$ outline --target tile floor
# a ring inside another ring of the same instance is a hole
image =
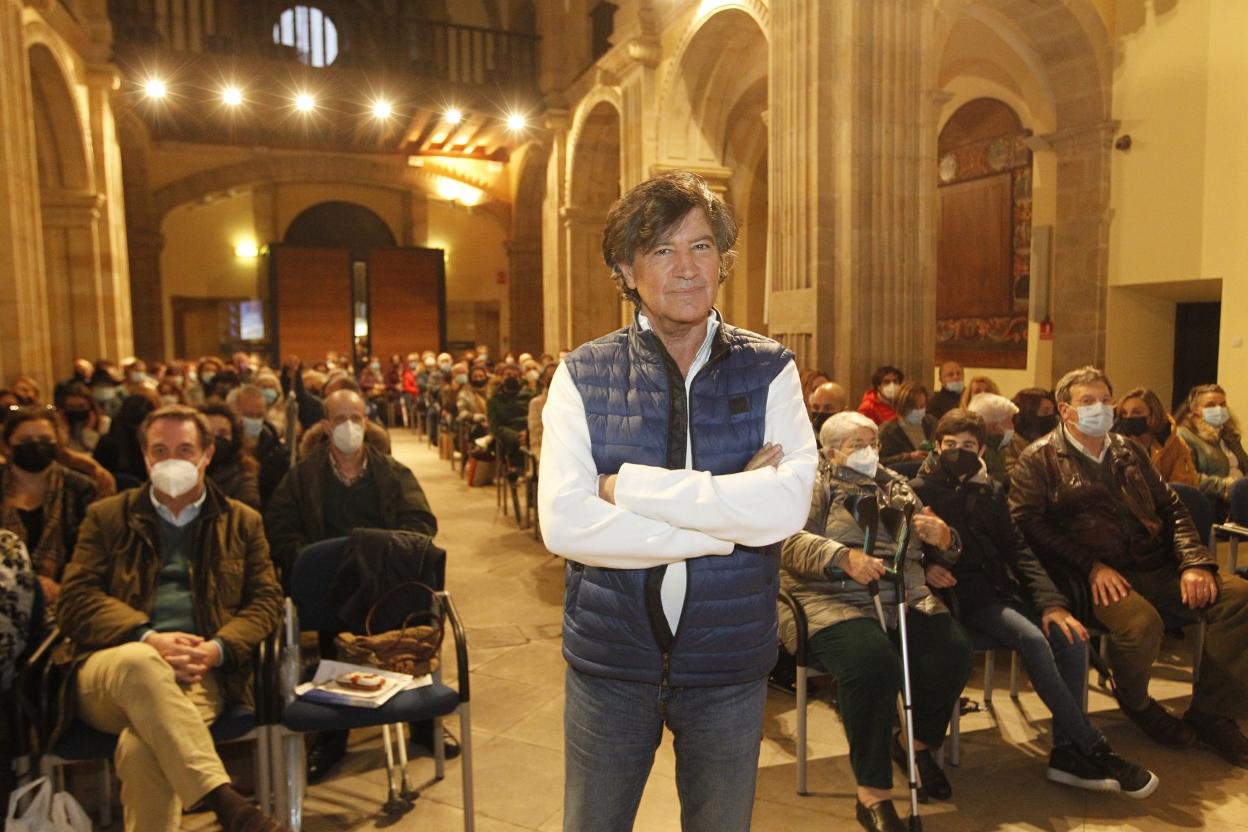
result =
[[[481,832],[554,831],[561,830],[562,776],[561,726],[564,662],[559,651],[563,564],[496,510],[494,488],[470,490],[432,448],[396,430],[395,453],[416,472],[440,521],[439,543],[449,552],[447,583],[468,628],[471,655],[477,827]],[[925,808],[927,832],[1007,830],[1248,830],[1248,770],[1232,770],[1204,749],[1166,750],[1151,743],[1122,718],[1106,695],[1094,688],[1089,707],[1118,751],[1155,769],[1163,782],[1153,797],[1140,803],[1120,796],[1100,796],[1048,783],[1042,776],[1048,751],[1048,713],[1024,682],[1018,701],[1008,696],[1008,658],[998,655],[993,708],[963,717],[962,766],[950,769],[954,800]],[[794,790],[794,698],[773,690],[769,695],[753,823],[756,832],[856,828],[847,747],[838,719],[827,704],[817,701],[810,706],[810,795],[798,796]],[[354,732],[349,757],[333,777],[311,789],[304,807],[306,831],[373,829],[385,794],[384,760],[378,732]],[[463,829],[459,760],[449,763],[446,780],[426,786],[415,806],[394,828],[441,832]],[[670,736],[660,749],[634,828],[646,832],[680,829]],[[1169,643],[1153,694],[1181,712],[1190,691],[1190,639]],[[966,695],[982,703],[982,656]],[[432,778],[432,761],[420,758],[411,765],[418,782]],[[187,817],[186,829],[214,829],[207,817]]]

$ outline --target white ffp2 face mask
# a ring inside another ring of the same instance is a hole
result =
[[[150,478],[153,486],[156,490],[172,499],[176,499],[190,492],[198,485],[200,477],[200,468],[190,461],[178,459],[166,459],[151,465]]]
[[[353,422],[344,422],[333,429],[332,438],[335,447],[344,454],[355,454],[363,444],[365,429],[363,425]]]
[[[846,465],[852,469],[868,477],[874,478],[878,467],[879,456],[877,450],[871,446],[867,446],[851,453],[846,458]]]
[[[1099,437],[1106,435],[1109,431],[1114,419],[1113,409],[1110,405],[1097,403],[1076,407],[1078,416],[1076,426],[1080,432],[1088,436]]]

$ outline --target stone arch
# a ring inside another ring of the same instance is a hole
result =
[[[511,345],[514,350],[542,351],[545,334],[543,303],[535,302],[543,296],[543,277],[542,205],[545,198],[549,154],[546,147],[537,143],[532,143],[523,148],[523,154],[512,156],[520,164],[513,202],[512,233],[508,248],[510,278],[508,290],[510,311]]]
[[[567,139],[568,155],[563,205],[574,205],[573,186],[573,174],[578,165],[577,160],[578,153],[583,153],[582,136],[586,129],[586,124],[591,114],[598,110],[600,104],[607,104],[617,115],[623,112],[623,101],[619,88],[599,85],[590,91],[579,103],[573,115]]]
[[[511,211],[507,203],[490,193],[484,184],[432,163],[416,168],[399,161],[388,161],[324,154],[307,154],[298,156],[268,156],[198,172],[160,187],[153,195],[153,214],[158,223],[175,207],[215,194],[264,182],[279,184],[294,183],[333,183],[350,182],[400,192],[417,190],[439,199],[436,188],[439,179],[447,178],[478,188],[486,194],[485,200],[471,209],[484,213],[506,230],[510,229]]]
[[[602,231],[608,211],[621,192],[621,111],[612,101],[602,98],[595,101],[588,99],[578,111],[570,144],[569,171],[567,179],[568,195],[563,217],[566,228],[567,259],[571,302],[567,311],[572,344],[579,344],[605,334],[618,326],[621,318],[620,296],[602,261],[601,249]]]
[[[50,321],[60,324],[49,329],[52,367],[66,368],[75,357],[95,357],[104,354],[102,309],[96,302],[102,290],[97,227],[103,199],[94,192],[89,135],[69,69],[56,41],[38,39],[27,50],[31,82],[35,143],[39,185],[44,265],[43,303]]]
[[[658,100],[668,123],[658,137],[658,159],[663,166],[706,167],[722,164],[725,143],[730,129],[729,118],[736,101],[751,87],[768,76],[768,12],[762,3],[739,0],[700,14],[691,21],[665,71]]]
[[[385,220],[369,208],[350,201],[327,201],[317,203],[304,208],[293,218],[281,235],[284,244],[311,246],[342,247],[364,250],[369,248],[392,247],[396,245],[396,236]]]
[[[932,53],[938,58],[927,70],[931,90],[940,90],[950,80],[941,76],[948,46],[960,25],[976,25],[990,30],[1016,57],[1030,81],[1031,118],[1023,118],[1045,132],[1033,139],[1037,170],[1052,169],[1056,191],[1048,196],[1053,206],[1049,311],[1054,327],[1049,375],[1056,376],[1077,365],[1104,362],[1105,349],[1109,200],[1109,154],[1114,128],[1110,116],[1113,46],[1103,22],[1091,0],[952,0],[941,5],[936,17]],[[1041,194],[1037,193],[1037,212],[1041,212]]]

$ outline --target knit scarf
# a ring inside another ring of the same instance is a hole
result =
[[[28,547],[31,560],[37,574],[57,580],[68,556],[62,529],[63,492],[64,486],[61,466],[54,462],[49,470],[42,507],[43,513],[43,530],[40,540],[33,546]],[[3,497],[3,507],[0,511],[0,527],[14,533],[23,541],[26,537],[26,530],[17,509],[9,498],[10,487],[8,466],[1,466],[0,471],[0,493]]]

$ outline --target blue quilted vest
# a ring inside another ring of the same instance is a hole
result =
[[[606,569],[568,562],[564,606],[563,651],[572,668],[591,675],[677,687],[744,683],[767,675],[777,655],[776,605],[780,543],[764,548],[738,546],[731,555],[694,558],[687,561],[687,596],[675,635],[662,611],[660,588],[667,566],[633,570]],[[691,424],[692,468],[718,474],[739,473],[763,444],[768,387],[793,356],[775,341],[722,323],[713,337],[711,358],[693,380],[687,401],[684,379],[656,335],[634,325],[583,345],[564,359],[583,402],[598,474],[615,474],[625,462],[674,469],[685,468],[687,424]]]

